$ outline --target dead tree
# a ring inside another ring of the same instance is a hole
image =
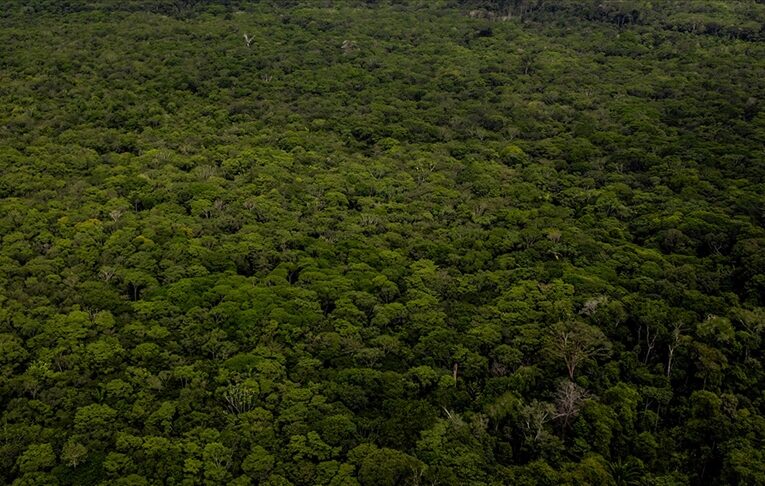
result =
[[[582,387],[571,381],[563,380],[556,394],[555,407],[556,410],[554,418],[560,420],[564,437],[566,431],[569,427],[574,419],[579,413],[584,403],[590,396],[588,392]]]
[[[677,348],[681,345],[682,339],[682,324],[675,324],[672,334],[672,339],[668,346],[668,355],[666,371],[666,375],[668,378],[671,377],[672,366],[675,352]]]
[[[651,334],[651,327],[646,324],[646,334],[645,336],[647,348],[646,354],[643,363],[647,365],[651,354],[654,348],[657,337],[657,333]]]

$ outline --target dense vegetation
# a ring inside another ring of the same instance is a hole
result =
[[[689,484],[765,484],[765,17],[762,1],[388,0],[219,1],[4,0],[0,16],[0,483],[19,485],[266,484],[270,485]]]

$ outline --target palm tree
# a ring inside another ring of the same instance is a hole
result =
[[[625,462],[621,458],[614,462],[609,463],[608,468],[616,486],[636,486],[641,484],[643,476],[643,466],[641,462],[633,457],[629,457]]]

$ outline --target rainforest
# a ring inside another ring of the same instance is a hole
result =
[[[765,485],[765,2],[756,0],[3,0],[0,10],[0,485],[167,485],[370,486],[501,485]]]

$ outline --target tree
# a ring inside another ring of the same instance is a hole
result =
[[[413,482],[420,476],[423,465],[419,460],[400,451],[386,448],[372,450],[361,462],[358,475],[361,486],[393,486],[399,484],[405,484]]]
[[[670,341],[667,345],[667,355],[666,376],[671,379],[673,361],[676,350],[683,344],[684,338],[682,334],[682,323],[676,323],[673,328]]]
[[[91,404],[78,409],[75,415],[74,422],[74,430],[96,441],[106,441],[111,438],[112,433],[116,425],[114,422],[117,416],[117,412],[107,405],[95,404]]]
[[[573,382],[564,380],[560,383],[555,396],[555,413],[554,418],[561,421],[561,426],[564,436],[572,421],[579,413],[586,400],[591,396],[585,389]]]
[[[557,417],[556,407],[554,404],[541,402],[534,400],[523,408],[521,412],[523,430],[526,440],[535,443],[542,441],[546,434],[545,425]]]
[[[555,358],[560,359],[564,362],[567,369],[569,380],[573,381],[577,367],[588,361],[606,357],[610,352],[611,346],[604,334],[598,328],[579,321],[567,321],[556,324],[551,330],[548,338],[547,351]]]
[[[87,459],[88,449],[80,443],[69,439],[63,446],[61,454],[61,461],[68,466],[75,468]]]
[[[19,471],[23,473],[41,471],[48,469],[54,466],[56,462],[56,456],[50,443],[36,444],[30,445],[18,459],[17,464]]]
[[[642,464],[636,459],[631,457],[628,461],[616,460],[618,461],[608,463],[608,469],[614,482],[618,486],[636,486],[640,484],[644,474]]]
[[[254,446],[250,454],[246,456],[241,466],[244,472],[253,479],[257,480],[261,480],[268,476],[268,474],[274,466],[275,462],[275,457],[267,452],[267,450],[260,446]]]
[[[188,484],[356,486],[366,484],[630,484],[638,471],[645,484],[761,484],[765,366],[765,152],[765,5],[761,1],[677,0],[365,0],[213,1],[7,0],[2,4],[0,118],[0,484]]]

